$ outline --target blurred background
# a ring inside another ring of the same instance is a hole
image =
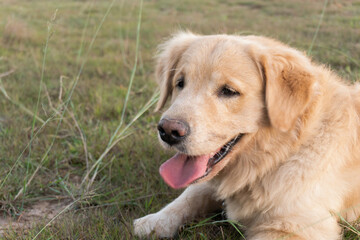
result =
[[[45,1],[37,0],[0,0],[0,237],[8,239],[132,239],[132,219],[157,211],[181,192],[170,189],[160,178],[157,167],[171,155],[159,146],[156,134],[156,126],[161,113],[153,113],[153,105],[157,99],[157,87],[153,72],[157,45],[179,30],[189,30],[199,34],[221,34],[262,35],[278,39],[309,54],[315,61],[325,64],[350,82],[360,80],[360,2],[349,0],[291,0],[252,1],[236,0],[143,0],[116,0],[112,1],[80,0]],[[179,239],[242,239],[238,226],[222,220],[217,214],[203,221],[196,221],[182,228]],[[345,234],[343,239],[359,239],[358,223],[343,223]]]

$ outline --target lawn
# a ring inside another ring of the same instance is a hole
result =
[[[255,34],[273,37],[309,53],[315,61],[326,64],[343,77],[353,82],[360,78],[360,3],[356,1],[275,0],[271,1],[203,0],[190,1],[146,0],[142,4],[140,0],[116,0],[90,1],[64,0],[58,1],[32,0],[0,0],[0,158],[2,164],[0,170],[0,237],[6,239],[134,239],[132,228],[133,219],[157,211],[182,192],[170,189],[162,180],[158,172],[158,166],[172,154],[163,150],[158,143],[156,126],[161,114],[153,111],[157,96],[157,86],[154,77],[154,57],[157,45],[174,32],[187,29],[202,34],[226,33],[231,34]],[[217,213],[204,221],[199,220],[183,227],[179,234],[179,239],[243,239],[236,225],[225,221]],[[344,223],[344,239],[360,239],[357,223]]]

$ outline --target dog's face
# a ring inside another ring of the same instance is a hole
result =
[[[177,154],[161,166],[160,172],[166,182],[174,188],[184,187],[194,182],[209,180],[219,172],[231,160],[234,153],[241,151],[241,147],[262,127],[271,124],[285,132],[292,127],[297,116],[303,112],[310,97],[312,82],[310,81],[304,86],[299,86],[299,90],[294,90],[298,82],[284,83],[280,80],[270,86],[266,86],[266,77],[278,79],[277,75],[281,75],[280,79],[285,79],[288,73],[287,68],[270,71],[269,60],[261,51],[261,46],[253,38],[247,38],[223,36],[199,36],[183,33],[176,36],[162,46],[163,50],[159,56],[157,70],[157,76],[160,82],[161,94],[158,109],[164,105],[168,97],[171,97],[171,105],[163,114],[158,126],[160,141],[164,147],[177,149]],[[276,97],[281,101],[290,101],[286,103],[279,103],[279,106],[268,106],[277,104]],[[307,75],[304,71],[294,71],[298,76]],[[288,93],[278,88],[287,88],[292,92]],[[287,104],[296,104],[288,110]],[[271,68],[276,68],[276,62],[272,63]],[[281,113],[275,108],[280,108]],[[296,96],[295,100],[290,98]]]

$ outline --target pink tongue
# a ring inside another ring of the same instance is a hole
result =
[[[197,179],[201,177],[205,174],[207,168],[207,164],[210,157],[210,155],[203,155],[195,157],[189,157],[184,154],[178,153],[161,165],[159,170],[160,174],[166,183],[171,187],[176,189],[185,187]]]

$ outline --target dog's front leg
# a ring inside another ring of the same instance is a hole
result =
[[[195,217],[220,208],[221,206],[221,202],[215,200],[211,187],[206,183],[199,183],[201,184],[190,185],[180,196],[157,213],[150,214],[134,221],[134,229],[135,235],[145,237],[143,236],[148,236],[152,233],[159,237],[172,237],[181,225],[195,218]]]

